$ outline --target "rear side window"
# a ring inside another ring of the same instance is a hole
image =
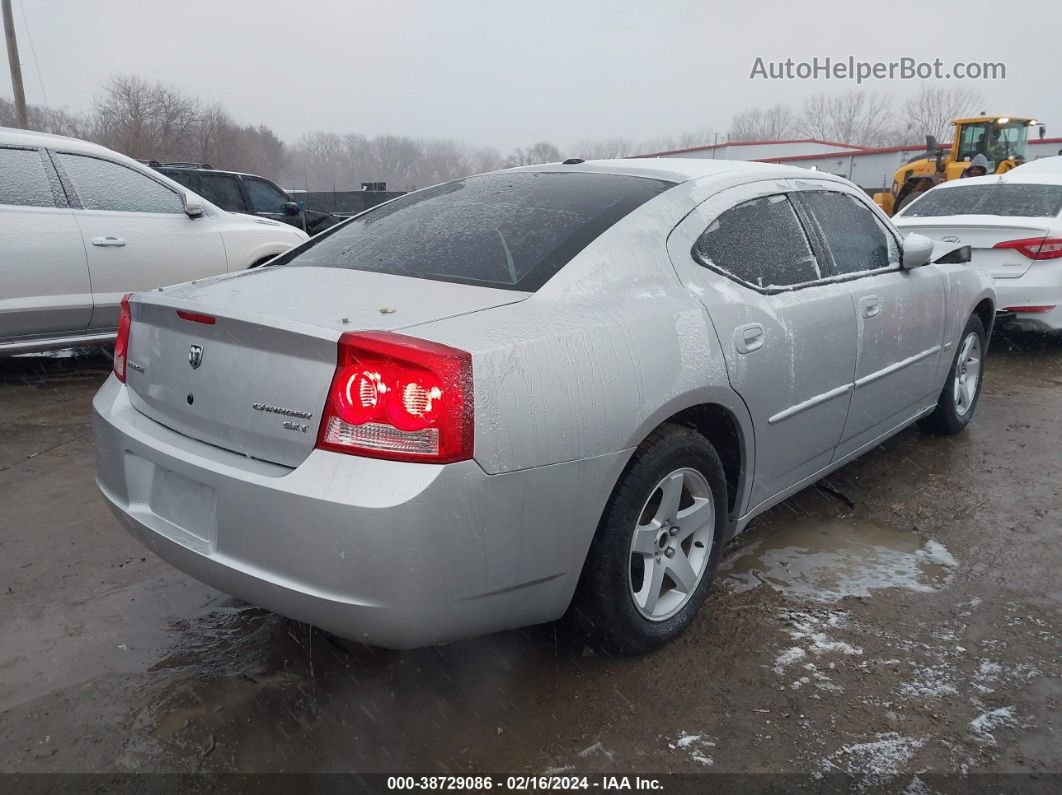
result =
[[[415,192],[372,209],[316,239],[317,243],[280,262],[292,265],[348,268],[523,291],[535,291],[577,254],[619,219],[674,184],[666,181],[613,174],[512,172],[471,177]]]
[[[758,288],[784,287],[815,281],[822,275],[802,227],[788,198],[783,195],[772,195],[744,202],[723,213],[703,232],[694,245],[693,256],[701,264]]]
[[[800,194],[822,232],[832,256],[835,273],[839,275],[863,272],[894,266],[899,263],[899,249],[896,241],[870,209],[853,197],[843,193],[828,191],[807,191]]]
[[[899,214],[904,217],[937,217],[959,215],[980,215],[1034,217],[1055,217],[1062,211],[1062,185],[1005,183],[986,184],[950,187],[930,191]]]
[[[103,159],[87,156],[59,153],[58,159],[70,178],[83,207],[92,210],[162,213],[184,213],[183,203],[175,192],[134,169]]]
[[[55,207],[55,202],[47,172],[40,153],[36,150],[5,148],[0,148],[0,204],[39,207]]]
[[[246,212],[246,205],[237,178],[233,176],[208,174],[200,174],[200,192],[206,199],[225,210],[231,212]]]

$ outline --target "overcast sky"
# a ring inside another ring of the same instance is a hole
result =
[[[290,142],[309,130],[454,138],[505,150],[546,138],[563,146],[584,138],[624,137],[638,140],[709,127],[724,132],[732,115],[750,106],[798,101],[815,92],[841,93],[857,84],[834,80],[772,82],[748,79],[754,59],[832,57],[890,61],[907,55],[921,60],[1002,61],[1007,65],[1006,81],[962,81],[982,91],[986,112],[1033,115],[1048,123],[1048,136],[1062,136],[1062,91],[1058,90],[1057,34],[1062,28],[1062,3],[1052,2],[813,2],[658,0],[535,0],[531,2],[294,0],[14,0],[28,102],[47,104],[76,111],[87,109],[103,80],[120,71],[174,84],[206,101],[221,101],[240,122],[268,124]],[[876,81],[862,87],[902,96],[917,90],[918,82]],[[11,96],[5,74],[0,70],[0,95]]]

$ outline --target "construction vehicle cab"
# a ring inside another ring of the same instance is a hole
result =
[[[940,183],[962,177],[964,171],[978,154],[984,155],[989,164],[989,173],[1002,174],[1025,162],[1028,130],[1039,123],[1029,117],[981,116],[958,119],[953,122],[955,128],[949,148],[940,148],[932,135],[927,137],[927,154],[914,158],[896,171],[891,190],[875,194],[875,202],[890,216],[904,207],[922,193]]]

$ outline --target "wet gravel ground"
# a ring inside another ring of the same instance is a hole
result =
[[[441,772],[792,772],[810,782],[841,770],[863,783],[917,787],[926,773],[1062,772],[1059,705],[1062,700],[1062,585],[1062,343],[1040,337],[996,338],[977,417],[966,434],[942,440],[909,429],[873,452],[773,510],[732,544],[705,609],[690,632],[668,648],[642,659],[609,659],[559,648],[550,629],[508,633],[410,652],[370,650],[236,601],[174,571],[140,547],[113,520],[94,486],[89,404],[110,363],[100,356],[0,360],[0,772],[278,771]]]

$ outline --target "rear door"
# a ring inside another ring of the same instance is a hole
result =
[[[120,299],[125,292],[151,290],[158,287],[227,272],[225,248],[212,218],[206,215],[193,219],[185,214],[182,198],[174,188],[125,164],[92,155],[57,152],[54,159],[71,188],[75,205],[73,213],[81,232],[87,254],[94,304],[91,323],[93,327],[109,328],[117,325]]]
[[[673,231],[667,247],[684,283],[706,305],[718,339],[705,342],[722,346],[731,385],[746,403],[754,422],[756,459],[750,510],[814,475],[830,463],[847,415],[856,355],[856,323],[851,297],[842,285],[831,284],[789,196],[793,186],[787,181],[767,181],[724,191],[704,202]]]
[[[232,174],[200,172],[199,177],[200,193],[211,202],[229,212],[244,213],[251,213],[240,187],[240,178]]]
[[[844,190],[801,191],[800,198],[816,235],[820,237],[831,258],[831,269],[855,302],[858,351],[850,410],[835,457],[844,457],[914,416],[933,396],[938,363],[941,356],[946,313],[944,279],[933,265],[904,271],[900,267],[899,240],[864,199]]]
[[[34,148],[2,146],[0,150],[0,339],[29,335],[79,331],[88,327],[92,311],[92,295],[85,251],[79,230],[54,170],[44,151]]]

